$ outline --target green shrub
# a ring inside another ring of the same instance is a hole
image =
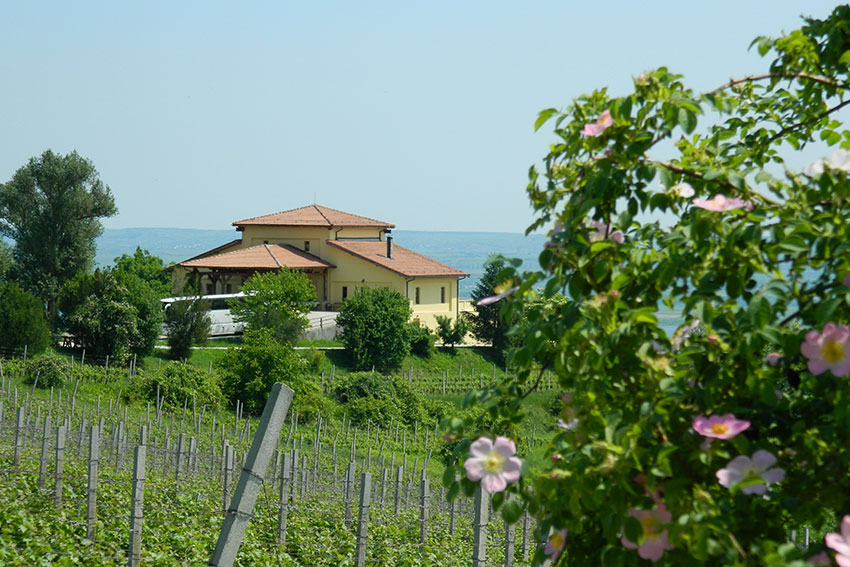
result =
[[[352,399],[343,406],[344,411],[353,422],[359,424],[365,424],[370,421],[374,424],[387,424],[392,420],[400,423],[401,410],[395,400],[388,398],[374,398],[369,397],[363,398]]]
[[[0,349],[23,350],[26,346],[28,353],[34,354],[43,352],[49,344],[51,336],[43,303],[32,294],[22,289],[12,282],[0,283],[0,331]]]
[[[469,330],[469,325],[464,317],[458,317],[453,320],[449,317],[439,315],[435,317],[438,325],[437,333],[443,344],[453,347],[457,344],[462,344],[465,337]]]
[[[344,377],[334,388],[334,396],[342,405],[342,410],[356,422],[364,423],[368,420],[378,423],[388,423],[391,419],[409,424],[431,421],[422,397],[415,392],[406,381],[399,377],[389,377],[373,372],[357,372]]]
[[[211,329],[211,321],[209,315],[210,306],[208,301],[196,298],[183,301],[176,301],[168,306],[165,313],[165,324],[168,346],[170,347],[169,356],[172,360],[184,360],[189,358],[192,345],[204,344],[208,340]]]
[[[382,371],[398,368],[410,350],[408,339],[407,325],[411,312],[409,301],[396,291],[386,288],[362,288],[344,302],[336,321],[342,329],[341,339],[349,354],[354,368],[360,370],[368,370],[372,368]]]
[[[421,358],[428,358],[433,354],[434,348],[435,337],[427,327],[422,326],[417,322],[412,322],[407,325],[408,339],[410,346],[411,353]]]
[[[290,413],[296,412],[299,416],[299,419],[304,418],[310,421],[315,420],[320,414],[324,419],[333,416],[339,413],[337,404],[322,393],[318,385],[312,382],[306,382],[302,391],[294,396],[290,409]]]
[[[146,283],[130,273],[120,272],[106,272],[97,270],[92,274],[79,274],[64,285],[60,293],[58,302],[64,328],[92,355],[100,357],[108,356],[117,362],[125,361],[134,354],[145,356],[151,353],[161,330],[162,314],[158,298]]]
[[[334,387],[334,394],[337,400],[342,403],[346,403],[354,399],[367,398],[367,397],[381,399],[392,398],[395,394],[395,390],[393,386],[392,379],[375,372],[356,372],[348,375],[341,379]]]
[[[32,385],[34,382],[38,388],[59,388],[64,386],[66,382],[71,376],[71,367],[70,362],[57,356],[48,356],[35,357],[27,361],[26,366],[24,383]]]
[[[245,332],[242,345],[227,351],[220,364],[223,371],[223,392],[230,402],[241,401],[248,412],[257,415],[263,410],[272,386],[276,382],[282,382],[294,391],[296,398],[317,386],[305,376],[305,365],[303,359],[290,347],[280,344],[271,329],[259,329]]]
[[[172,360],[158,370],[150,371],[140,371],[133,382],[128,397],[156,402],[157,388],[160,396],[164,399],[164,403],[172,407],[182,407],[187,400],[191,401],[194,394],[196,407],[204,405],[211,409],[221,408],[223,404],[223,398],[217,378],[214,374],[193,365]]]

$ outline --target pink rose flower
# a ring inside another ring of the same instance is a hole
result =
[[[652,510],[638,510],[631,508],[627,514],[637,519],[643,529],[643,536],[639,545],[628,540],[624,535],[621,539],[621,544],[630,549],[637,549],[640,557],[656,562],[660,559],[665,551],[674,548],[669,544],[667,530],[663,529],[663,525],[669,523],[671,519],[671,515],[660,501],[658,506]]]
[[[850,515],[845,515],[842,520],[840,529],[842,533],[828,533],[825,537],[825,542],[827,546],[836,552],[835,561],[841,567],[850,567]]]
[[[850,287],[850,273],[849,273],[845,275],[842,280],[842,285],[849,287]]]
[[[710,200],[694,199],[693,202],[696,207],[711,211],[719,212],[742,208],[751,208],[750,204],[740,199],[734,198],[727,198],[722,194],[718,194]]]
[[[770,352],[765,357],[766,362],[772,366],[776,366],[783,357],[783,354],[776,352]]]
[[[845,324],[837,325],[828,322],[824,327],[822,334],[813,330],[807,333],[805,342],[800,347],[801,352],[808,360],[808,368],[811,373],[817,375],[829,370],[837,377],[847,376],[850,372],[850,328]]]
[[[550,556],[552,563],[556,562],[563,550],[566,542],[567,529],[562,529],[551,534],[544,549],[545,555]]]
[[[732,413],[719,416],[709,416],[711,417],[697,416],[693,421],[693,429],[702,436],[720,439],[729,439],[749,428],[751,422],[744,420],[738,420]]]
[[[607,128],[613,125],[613,118],[612,118],[609,110],[605,110],[595,122],[587,123],[581,132],[582,136],[596,137],[603,133]]]
[[[751,484],[742,488],[741,493],[748,494],[762,495],[767,492],[769,485],[780,482],[786,476],[783,468],[771,468],[777,461],[776,456],[765,450],[758,450],[753,454],[752,458],[742,455],[737,456],[728,463],[726,468],[721,469],[716,472],[716,476],[720,484],[725,487],[730,488],[746,480],[760,479],[762,483]]]
[[[506,490],[507,483],[513,483],[519,480],[522,463],[520,459],[516,457],[516,448],[515,443],[503,436],[498,436],[494,442],[483,436],[471,444],[470,449],[471,456],[463,463],[468,478],[473,481],[481,481],[481,488],[490,494]]]
[[[822,566],[828,566],[832,565],[829,555],[825,551],[808,558],[807,563],[811,565]]]

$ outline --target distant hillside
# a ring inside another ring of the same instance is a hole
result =
[[[396,243],[468,273],[472,276],[460,282],[460,297],[468,297],[482,274],[484,264],[491,254],[500,253],[505,256],[523,259],[525,266],[535,267],[538,255],[546,238],[542,235],[527,236],[511,233],[398,231],[392,231]],[[116,257],[126,253],[132,254],[138,245],[163,259],[166,263],[179,262],[240,237],[240,233],[233,230],[176,229],[165,228],[134,228],[130,229],[106,229],[97,242],[96,263],[100,266],[110,266]]]

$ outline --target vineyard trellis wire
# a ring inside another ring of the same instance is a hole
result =
[[[41,392],[34,388],[19,392],[23,377],[0,372],[0,472],[37,508],[52,503],[54,519],[90,542],[90,549],[114,555],[122,549],[122,561],[132,565],[156,563],[163,547],[145,537],[145,525],[180,527],[181,515],[174,509],[191,504],[195,516],[219,521],[227,505],[255,424],[238,410],[227,421],[186,402],[182,408],[167,408],[159,399],[131,424],[121,398],[88,404],[75,399],[77,390]],[[319,418],[314,427],[299,423],[294,414],[280,440],[240,557],[265,557],[269,564],[334,565],[329,549],[358,565],[390,565],[415,557],[427,564],[438,564],[449,556],[464,563],[473,558],[476,565],[525,565],[535,545],[533,519],[525,517],[515,531],[473,516],[473,503],[463,498],[447,503],[442,485],[437,491],[429,441],[433,446],[437,428],[399,426],[360,428]],[[216,533],[199,535],[210,551]],[[486,543],[472,556],[475,538]],[[108,507],[108,517],[98,512],[102,504]]]

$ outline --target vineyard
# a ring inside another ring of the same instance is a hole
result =
[[[259,420],[236,412],[214,412],[187,399],[181,407],[169,407],[161,397],[145,406],[124,403],[121,393],[133,380],[134,369],[112,369],[115,378],[95,380],[78,363],[78,377],[63,388],[40,388],[15,360],[0,361],[0,471],[5,481],[0,488],[0,564],[11,565],[201,565],[209,562]],[[440,452],[446,446],[436,423],[355,427],[348,418],[317,418],[308,422],[294,414],[288,415],[235,564],[240,565],[478,565],[526,565],[536,546],[535,521],[527,515],[511,527],[490,514],[486,495],[447,501],[443,486]],[[431,383],[417,381],[417,388],[449,392],[461,388],[445,373]],[[479,372],[461,379],[484,384],[485,377]],[[532,436],[522,442],[529,447],[536,442]]]

